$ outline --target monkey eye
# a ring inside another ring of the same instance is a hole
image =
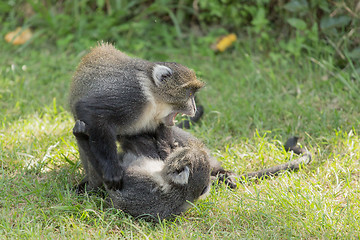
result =
[[[188,88],[186,91],[186,97],[189,98],[193,97],[195,94],[196,92],[197,91],[192,88]]]

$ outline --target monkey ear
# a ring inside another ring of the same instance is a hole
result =
[[[169,176],[172,182],[176,183],[174,184],[184,185],[188,183],[189,176],[190,174],[190,170],[188,166],[186,166],[182,169],[177,171],[175,171],[169,174]]]
[[[173,72],[170,68],[163,65],[155,65],[153,69],[153,71],[152,76],[156,85],[158,86],[164,82],[168,77],[172,76]]]

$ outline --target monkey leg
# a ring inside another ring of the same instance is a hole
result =
[[[76,138],[79,150],[80,157],[84,169],[86,174],[85,178],[82,181],[76,188],[76,192],[79,194],[85,192],[85,190],[89,191],[96,190],[102,186],[103,184],[101,177],[97,173],[90,163],[89,158],[93,157],[92,153],[90,150],[89,142],[89,138],[86,127],[85,123],[79,120],[77,120],[73,129],[73,134]]]
[[[82,146],[86,144],[84,143],[80,143],[79,144],[79,140],[77,140],[79,148],[80,157],[85,171],[86,175],[85,177],[77,187],[76,189],[77,193],[84,193],[86,189],[86,191],[95,191],[102,187],[103,183],[103,179],[99,176],[97,172],[90,163],[89,158],[89,143],[85,148],[80,146]],[[80,140],[80,141],[84,141],[85,140]]]
[[[116,142],[116,133],[104,125],[100,128],[96,127],[94,128],[89,128],[89,141],[90,151],[95,156],[92,158],[90,158],[90,162],[94,168],[102,178],[107,187],[112,190],[120,189],[122,184],[123,170],[118,162],[118,158]]]
[[[87,170],[88,181],[96,180],[96,183],[89,185],[98,185],[98,179],[100,178],[106,184],[109,189],[121,189],[121,182],[123,174],[123,170],[119,164],[118,159],[116,141],[116,135],[110,129],[105,127],[100,128],[98,127],[92,129],[90,125],[86,125],[83,121],[78,120],[75,125],[73,132],[77,138],[81,156],[84,166],[86,172]],[[89,140],[85,140],[87,136]]]

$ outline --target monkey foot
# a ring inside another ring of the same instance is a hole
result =
[[[80,120],[77,120],[73,129],[73,135],[78,138],[88,138],[87,128],[86,127],[86,123]]]

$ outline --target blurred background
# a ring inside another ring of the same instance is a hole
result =
[[[39,0],[5,0],[0,3],[1,34],[6,34],[21,26],[22,30],[30,28],[32,35],[31,41],[25,44],[38,45],[46,44],[62,49],[86,49],[100,40],[114,42],[120,48],[131,52],[152,49],[159,49],[155,53],[159,55],[166,54],[163,48],[196,47],[199,52],[210,51],[209,47],[216,42],[219,37],[233,32],[241,43],[253,51],[262,51],[274,58],[281,56],[299,57],[302,53],[321,54],[332,53],[334,65],[343,68],[351,68],[349,61],[355,63],[360,57],[360,31],[359,27],[360,7],[360,1],[294,0],[287,1],[265,0],[248,1],[236,0],[182,0],[178,1],[168,0],[77,0],[73,1]]]
[[[6,0],[0,2],[1,39],[0,44],[3,79],[0,94],[1,118],[16,119],[25,114],[42,111],[54,104],[67,109],[68,87],[73,73],[82,56],[100,41],[112,42],[116,47],[130,55],[154,61],[177,61],[194,69],[208,85],[200,94],[200,99],[205,105],[211,124],[210,129],[226,130],[235,135],[246,134],[251,137],[257,129],[274,131],[274,135],[307,132],[320,136],[325,132],[344,127],[349,130],[357,120],[359,112],[356,102],[359,98],[360,48],[360,1],[295,0],[283,1],[268,0],[246,1],[224,0],[95,0],[56,1],[52,0]]]

